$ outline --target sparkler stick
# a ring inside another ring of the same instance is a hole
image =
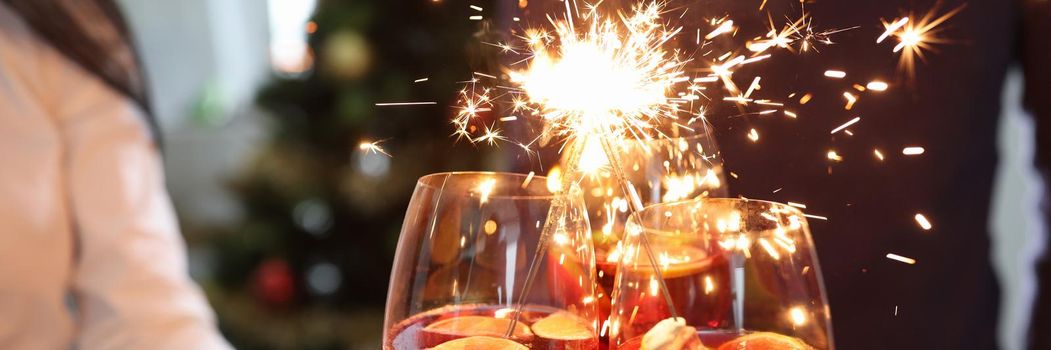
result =
[[[561,184],[564,190],[562,195],[555,196],[549,209],[547,218],[542,228],[537,248],[530,263],[522,291],[519,295],[515,304],[510,323],[505,333],[505,338],[510,338],[519,320],[526,298],[531,290],[537,274],[539,270],[539,266],[548,248],[548,242],[558,228],[562,225],[569,205],[568,196],[581,189],[571,180],[563,180]],[[573,179],[579,176],[580,172],[578,167],[583,148],[583,144],[571,146],[566,172],[562,179]]]
[[[530,292],[541,262],[548,247],[549,240],[557,229],[563,224],[568,207],[568,195],[556,196],[549,209],[548,216],[542,229],[537,249],[531,261],[522,290],[515,304],[511,322],[505,333],[505,337],[510,337],[518,322],[525,303],[525,299]],[[614,175],[629,201],[632,213],[642,210],[643,205],[634,187],[622,171],[619,155],[610,140],[612,135],[608,132],[604,132],[598,138]],[[569,147],[566,172],[562,179],[563,188],[570,194],[580,190],[575,181],[581,174],[579,165],[585,142],[578,142]],[[648,261],[655,273],[663,296],[669,308],[672,317],[677,318],[678,314],[674,303],[660,269],[660,265],[645,234],[641,234],[640,241],[648,256]]]
[[[600,142],[607,156],[609,164],[613,170],[611,172],[616,178],[629,200],[632,213],[640,212],[644,207],[633,185],[626,177],[622,170],[619,155],[611,143],[608,134],[600,138]],[[647,253],[651,265],[659,282],[660,288],[666,303],[673,318],[678,318],[676,308],[667,286],[655,255],[646,234],[640,233],[640,242]]]

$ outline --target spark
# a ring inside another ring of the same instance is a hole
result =
[[[883,22],[885,31],[877,40],[877,44],[890,36],[898,38],[898,42],[891,51],[899,54],[899,68],[910,76],[915,76],[915,63],[917,59],[923,61],[925,51],[932,51],[935,45],[949,42],[937,35],[941,30],[939,26],[962,10],[966,4],[953,9],[939,16],[935,16],[938,9],[937,5],[917,20],[913,20],[908,17],[903,17],[891,22]]]
[[[916,260],[914,259],[891,253],[886,254],[886,258],[898,261],[906,264],[913,265],[916,263]]]
[[[490,145],[494,145],[499,141],[505,141],[508,139],[501,135],[501,130],[494,127],[485,126],[485,131],[482,135],[478,137],[473,139],[472,142],[486,142]]]
[[[425,77],[426,78],[422,78],[414,80],[414,84],[415,83],[425,82],[429,80],[429,78]]]
[[[523,182],[521,186],[522,189],[526,189],[531,182],[535,175],[535,172],[531,171],[530,171],[527,176]]]
[[[479,12],[483,11],[483,8],[475,5],[471,5],[468,7],[474,10]]]
[[[923,229],[928,231],[932,229],[932,225],[930,221],[922,214],[921,213],[917,213],[914,218],[918,225]]]
[[[758,142],[759,138],[759,135],[756,129],[752,128],[747,135],[749,139],[753,142]]]
[[[388,156],[386,157],[390,157],[392,156],[379,145],[386,140],[381,140],[373,142],[367,141],[363,141],[358,145],[358,149],[366,153],[381,154]]]
[[[854,107],[853,106],[857,101],[857,96],[854,95],[848,92],[844,92],[843,95],[845,99],[846,97],[847,102],[845,106],[845,110],[850,110]]]
[[[846,73],[842,71],[836,70],[826,70],[823,75],[830,78],[841,79],[845,77],[846,77]]]
[[[854,124],[860,121],[862,117],[856,117],[834,129],[830,132],[830,134],[834,134],[849,127]]]
[[[472,15],[474,16],[469,16],[469,20],[472,20],[479,21],[483,19],[483,16],[479,15]]]
[[[889,86],[888,85],[887,83],[880,81],[871,81],[866,85],[867,89],[875,91],[879,91],[881,92],[887,90]]]
[[[921,155],[925,153],[925,149],[923,147],[913,146],[911,147],[907,147],[902,150],[902,154],[905,155]]]
[[[882,153],[879,149],[874,149],[873,152],[877,159],[881,161],[884,161],[885,159],[884,155]]]
[[[827,217],[823,216],[808,214],[803,214],[804,217],[820,220],[827,221],[828,219]]]
[[[727,20],[722,21],[718,26],[704,37],[706,40],[710,40],[722,34],[731,32],[735,29],[733,20],[725,19]]]
[[[791,49],[791,44],[795,41],[792,37],[800,31],[802,22],[807,18],[805,16],[794,22],[786,23],[780,31],[776,29],[772,19],[768,17],[769,25],[769,30],[764,39],[755,40],[747,43],[746,48],[751,51],[759,53],[774,47],[786,49]]]
[[[854,29],[859,27],[854,27],[843,29],[838,29],[823,31],[815,31],[813,24],[813,18],[804,11],[800,17],[793,21],[789,21],[783,26],[781,30],[778,30],[772,19],[768,15],[768,31],[763,39],[758,38],[745,44],[747,49],[757,53],[762,52],[775,47],[789,50],[791,52],[806,52],[815,47],[815,43],[821,43],[827,45],[834,44],[829,37],[833,34],[848,30]]]
[[[799,103],[799,104],[804,105],[808,103],[812,98],[812,94],[810,93],[806,93],[800,98]]]
[[[908,17],[903,17],[894,22],[889,24],[885,24],[885,31],[877,38],[876,43],[880,43],[887,38],[893,34],[910,20]]]
[[[797,114],[793,112],[786,110],[784,110],[783,113],[787,116],[794,119],[798,118]]]
[[[839,162],[843,160],[842,156],[838,155],[838,153],[834,150],[829,150],[826,155],[828,159],[837,162]]]
[[[802,209],[806,209],[807,207],[805,204],[792,202],[788,201],[790,202],[786,202],[787,205],[795,207]]]
[[[402,106],[425,105],[435,105],[438,103],[436,102],[425,101],[427,102],[392,102],[376,103],[375,106]]]

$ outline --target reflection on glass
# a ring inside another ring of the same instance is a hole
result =
[[[385,322],[384,349],[464,349],[469,348],[506,349],[595,349],[598,345],[594,258],[583,201],[578,191],[552,192],[545,177],[502,173],[445,173],[425,176],[418,183],[407,212],[398,245],[389,290]],[[551,221],[557,225],[546,241],[548,248],[541,257],[538,273],[513,330],[508,334],[529,266],[541,240],[541,232],[553,203],[565,204],[565,214]]]
[[[804,215],[795,208],[772,202],[736,199],[710,198],[650,206],[629,219],[614,294],[610,330],[611,341],[620,349],[638,349],[645,338],[656,339],[662,335],[649,331],[661,321],[672,317],[642,240],[647,239],[658,262],[677,314],[705,346],[715,349],[833,349],[830,317],[817,259]]]

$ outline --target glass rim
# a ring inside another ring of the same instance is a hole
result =
[[[632,213],[629,217],[626,223],[634,222],[642,228],[640,234],[681,237],[680,233],[649,227],[643,224],[641,218],[644,213],[659,210],[660,208],[677,207],[692,203],[714,202],[725,203],[744,203],[750,207],[758,205],[765,205],[769,207],[776,207],[783,210],[787,209],[790,214],[800,216],[804,225],[809,226],[806,216],[799,208],[784,203],[768,200],[732,197],[726,198],[706,198],[708,197],[653,204],[644,207],[642,210]]]
[[[421,187],[436,191],[441,190],[441,186],[438,185],[441,180],[431,181],[442,177],[453,178],[463,178],[489,176],[496,178],[514,178],[518,179],[517,183],[522,183],[530,175],[520,173],[492,171],[452,171],[448,172],[433,173],[422,176],[417,180],[417,188]],[[546,185],[548,177],[534,174],[530,182],[531,186],[534,181],[541,181],[545,194],[511,195],[495,191],[487,197],[493,199],[534,200],[552,199],[569,196],[564,192],[554,193],[548,190]]]

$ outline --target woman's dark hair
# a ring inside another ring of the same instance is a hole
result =
[[[126,96],[141,107],[156,142],[160,146],[160,135],[148,96],[145,77],[127,25],[117,5],[111,0],[0,0],[7,5],[24,20],[26,24],[58,51],[120,93]]]

